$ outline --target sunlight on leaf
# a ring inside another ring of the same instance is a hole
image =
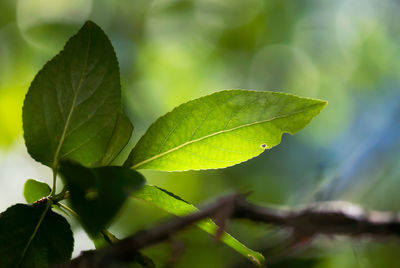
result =
[[[196,207],[190,204],[179,197],[167,191],[156,186],[149,185],[145,185],[142,190],[136,192],[132,197],[143,200],[150,203],[171,214],[178,216],[182,216],[199,211]],[[221,241],[241,254],[258,266],[262,267],[265,261],[263,255],[248,248],[225,231],[221,237]],[[216,234],[218,227],[211,219],[207,219],[196,223],[199,228],[212,235]]]
[[[283,133],[293,134],[305,127],[326,105],[326,101],[297,97],[293,95],[274,92],[251,91],[241,90],[228,90],[219,92],[182,104],[153,123],[134,148],[124,165],[136,169],[152,169],[166,171],[178,171],[223,168],[240,163],[261,154],[265,149],[269,149],[279,144]]]

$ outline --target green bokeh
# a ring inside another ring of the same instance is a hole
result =
[[[321,199],[343,199],[353,201],[372,209],[400,210],[398,188],[400,146],[397,127],[400,71],[400,29],[399,4],[393,0],[284,1],[276,0],[227,1],[211,0],[122,1],[90,0],[83,1],[21,0],[16,1],[4,0],[0,2],[0,141],[1,155],[6,157],[14,154],[27,155],[23,148],[21,113],[24,96],[35,74],[62,46],[69,37],[88,19],[95,21],[105,30],[114,45],[120,65],[124,110],[135,126],[133,138],[116,163],[122,163],[135,143],[155,119],[181,103],[224,89],[251,89],[280,91],[327,100],[330,105],[303,130],[294,136],[284,135],[280,145],[243,164],[223,170],[200,171],[183,173],[144,172],[149,182],[171,191],[196,205],[221,195],[236,192],[252,192],[251,201],[286,206],[304,204]],[[312,247],[280,262],[271,263],[271,267],[396,267],[399,262],[396,253],[397,245],[360,239],[340,241],[321,239]],[[216,243],[200,230],[191,229],[175,238],[184,244],[184,251],[177,261],[177,267],[229,267],[247,260],[221,243]],[[167,215],[138,202],[132,201],[126,204],[112,229],[120,238],[153,224]],[[270,251],[285,235],[260,225],[241,222],[228,226],[230,233],[253,249],[264,251],[268,263]],[[156,259],[156,264],[164,266],[174,248],[170,241],[145,251],[147,255]],[[6,170],[18,167],[1,167],[0,182],[18,183]],[[12,194],[6,202],[15,203]],[[32,166],[39,165],[32,160]]]

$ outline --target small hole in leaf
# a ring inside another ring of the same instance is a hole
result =
[[[267,147],[267,145],[265,144],[261,144],[261,148],[264,149],[268,148]]]

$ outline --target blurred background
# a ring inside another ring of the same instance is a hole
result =
[[[273,90],[326,100],[330,103],[310,125],[294,136],[284,135],[282,144],[245,163],[222,170],[177,173],[143,172],[150,183],[166,188],[192,203],[201,204],[223,194],[252,191],[250,200],[258,203],[292,207],[317,201],[342,200],[355,202],[368,209],[400,210],[400,125],[398,119],[400,115],[400,2],[395,0],[280,1],[246,0],[137,0],[131,1],[84,0],[0,0],[0,211],[17,202],[24,202],[22,192],[24,181],[30,177],[50,183],[51,170],[30,159],[22,138],[21,110],[24,97],[34,76],[46,62],[62,49],[64,43],[89,19],[100,25],[109,36],[115,48],[120,63],[124,108],[135,127],[134,134],[126,149],[116,162],[122,162],[136,142],[154,120],[181,103],[223,89]],[[290,235],[285,231],[244,221],[236,221],[229,224],[228,231],[251,248],[262,251],[272,267],[400,267],[398,256],[400,244],[390,239],[375,241],[365,239],[319,238],[309,247],[292,252],[278,250]],[[199,230],[192,228],[169,241],[145,251],[161,267],[247,267],[248,263],[241,255]],[[120,238],[155,223],[167,215],[148,205],[131,199],[124,207],[111,229]],[[75,232],[75,255],[94,246],[74,222]]]

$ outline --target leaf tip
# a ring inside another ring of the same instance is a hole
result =
[[[321,107],[321,110],[325,108],[328,104],[328,101],[326,100],[316,99],[316,101],[318,101]]]
[[[83,27],[88,26],[86,27],[95,26],[99,27],[96,23],[91,20],[87,20],[87,22],[86,20]]]

